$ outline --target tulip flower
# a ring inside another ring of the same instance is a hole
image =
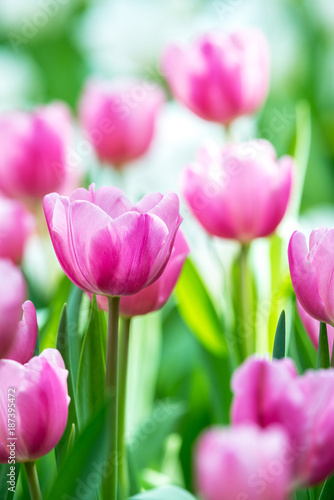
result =
[[[164,73],[175,97],[197,115],[207,120],[227,124],[239,116],[252,113],[260,107],[267,96],[269,85],[270,60],[268,42],[260,30],[248,29],[230,34],[218,33],[204,35],[185,47],[174,45],[169,46],[164,55],[162,63]]]
[[[200,152],[196,163],[187,167],[183,173],[182,180],[182,186],[183,194],[192,212],[207,232],[218,237],[234,239],[246,244],[255,238],[262,237],[269,235],[274,231],[284,216],[289,199],[291,187],[293,159],[287,155],[278,160],[273,147],[267,140],[255,140],[240,144],[232,144],[227,146],[221,151],[213,145],[209,147],[204,147]]]
[[[68,108],[63,103],[54,103],[47,106],[41,107],[29,113],[21,111],[9,113],[0,117],[0,148],[1,152],[0,173],[0,190],[10,197],[37,199],[52,191],[56,190],[63,184],[66,177],[66,149],[70,131],[70,117]]]
[[[129,318],[135,316],[144,315],[162,308],[169,298],[176,284],[182,270],[183,265],[189,252],[189,247],[180,229],[176,236],[174,246],[170,258],[162,275],[153,283],[136,294],[122,297],[120,301],[120,312],[121,316]],[[103,296],[97,296],[97,300],[99,307],[103,310],[107,311],[108,307],[107,297]]]
[[[23,312],[22,319],[19,321],[14,339],[9,350],[5,356],[6,359],[11,359],[23,364],[27,363],[33,356],[37,340],[38,328],[35,305],[30,301],[28,300],[23,303],[22,308]]]
[[[173,193],[163,195],[156,193],[145,196],[136,206],[131,203],[120,189],[112,187],[103,187],[97,190],[91,185],[89,191],[82,189],[75,190],[69,198],[53,193],[44,197],[44,209],[54,249],[64,272],[77,286],[90,293],[112,296],[130,295],[138,292],[158,279],[166,266],[172,250],[177,230],[182,220],[179,214],[179,201],[177,195]]]
[[[297,299],[297,309],[303,325],[311,341],[316,349],[318,349],[319,342],[320,322],[316,320],[306,312]],[[331,353],[333,348],[334,334],[334,327],[328,325],[327,330],[329,345],[329,352]]]
[[[0,358],[4,357],[8,352],[14,343],[18,328],[18,324],[21,318],[22,312],[22,305],[25,299],[26,289],[25,283],[22,272],[10,260],[4,259],[0,259]]]
[[[1,196],[0,197],[0,258],[10,258],[14,263],[19,264],[22,260],[26,243],[34,228],[35,223],[32,214],[26,210],[22,203],[16,200],[7,199]]]
[[[122,168],[126,163],[143,155],[148,149],[153,138],[157,116],[164,101],[164,95],[160,88],[135,79],[128,80],[102,81],[92,80],[86,85],[81,99],[79,115],[85,132],[92,143],[100,160],[110,163],[116,168]]]
[[[234,398],[232,410],[232,420],[235,425],[256,424],[262,428],[270,428],[274,425],[281,427],[289,437],[294,483],[301,485],[313,485],[323,480],[334,471],[334,425],[333,421],[334,401],[334,369],[310,371],[299,377],[291,360],[287,359],[270,361],[252,356],[235,372],[232,383]]]
[[[291,462],[288,456],[289,444],[284,430],[277,428],[263,430],[254,426],[244,426],[233,428],[211,428],[201,436],[196,452],[196,464],[195,468],[196,480],[198,490],[205,500],[288,500],[291,483]]]
[[[334,241],[334,229],[328,229],[323,227],[312,231],[309,240],[309,250],[307,247],[306,238],[304,234],[298,231],[294,232],[290,239],[288,251],[289,262],[291,278],[294,290],[301,305],[307,313],[317,320],[334,326],[334,273],[333,275],[334,263],[333,249]]]
[[[0,463],[7,463],[9,455],[8,440],[7,404],[8,400],[9,388],[13,389],[11,393],[15,402],[15,418],[16,422],[15,431],[15,457],[17,462],[32,462],[50,452],[56,445],[62,436],[67,423],[69,400],[67,385],[67,371],[60,353],[54,349],[45,349],[40,355],[32,358],[25,366],[13,360],[0,360],[0,378],[1,382],[0,391]]]

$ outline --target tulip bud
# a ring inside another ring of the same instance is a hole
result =
[[[268,42],[260,30],[250,29],[229,34],[219,33],[205,35],[185,47],[173,45],[167,48],[163,58],[163,71],[176,98],[197,115],[207,120],[227,124],[239,116],[252,113],[260,107],[267,96],[269,84],[269,70],[270,62]]]
[[[4,115],[0,119],[0,148],[1,152],[0,173],[0,189],[7,195],[11,197],[37,199],[52,191],[56,190],[64,183],[66,176],[66,148],[70,130],[70,117],[68,108],[63,103],[54,103],[47,106],[41,107],[32,112],[14,112]]]
[[[205,432],[200,438],[196,453],[196,479],[198,490],[205,500],[287,500],[291,481],[291,467],[285,456],[289,445],[287,437],[283,430],[276,427],[267,430],[263,430],[254,426],[240,426],[235,428],[212,428]]]
[[[138,80],[99,81],[89,81],[85,88],[80,102],[80,116],[83,127],[89,139],[92,143],[100,160],[110,163],[116,168],[122,168],[124,164],[141,156],[148,150],[154,134],[156,118],[164,100],[163,92],[159,87],[148,85]]]
[[[64,271],[74,283],[88,293],[116,296],[130,295],[138,292],[158,279],[166,266],[173,248],[175,237],[182,219],[179,213],[179,201],[176,194],[170,193],[163,195],[156,193],[145,196],[137,205],[133,205],[120,189],[108,185],[97,190],[91,185],[89,191],[82,189],[75,190],[69,198],[53,193],[44,197],[44,210],[55,252]]]
[[[40,356],[33,357],[25,366],[13,360],[0,360],[0,463],[7,463],[10,457],[11,449],[7,446],[13,442],[15,462],[32,462],[50,452],[56,445],[64,433],[68,416],[68,407],[70,399],[68,395],[67,384],[67,371],[60,353],[54,349],[45,349]],[[12,427],[14,434],[8,435],[9,431],[7,415],[9,397],[13,401],[15,417],[15,427]]]
[[[289,262],[291,278],[294,290],[301,305],[307,313],[317,320],[334,326],[334,275],[333,271],[334,267],[334,258],[333,254],[334,242],[334,229],[329,229],[323,227],[312,231],[309,241],[309,249],[308,251],[305,235],[298,231],[294,232],[290,239],[288,251]]]
[[[284,216],[289,199],[291,187],[293,159],[287,155],[278,160],[273,146],[267,140],[255,140],[240,144],[232,144],[227,146],[221,151],[214,145],[202,148],[199,153],[197,162],[183,170],[182,185],[183,194],[192,212],[207,232],[218,237],[236,239],[243,243],[248,243],[255,238],[262,237],[269,235],[274,231]]]
[[[14,263],[19,264],[22,260],[26,243],[35,226],[35,222],[33,217],[19,201],[3,198],[5,197],[0,196],[0,258],[10,258]]]

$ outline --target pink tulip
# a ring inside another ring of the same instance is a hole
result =
[[[7,354],[15,340],[15,336],[17,332],[18,324],[21,318],[22,312],[22,305],[25,299],[26,289],[25,283],[22,272],[10,260],[4,259],[0,259],[0,358],[4,357]]]
[[[96,190],[92,184],[88,191],[84,189],[76,189],[69,198],[54,193],[44,197],[44,210],[55,252],[64,271],[75,284],[86,292],[111,296],[131,295],[138,292],[158,279],[166,266],[171,253],[178,228],[182,220],[179,214],[179,201],[177,195],[173,193],[163,195],[156,193],[145,196],[137,205],[133,205],[120,189],[108,186]]]
[[[296,305],[299,315],[306,331],[309,337],[316,349],[318,349],[319,339],[320,326],[320,322],[316,320],[305,311],[297,299]],[[327,325],[327,331],[329,343],[329,350],[331,354],[333,348],[334,334],[334,327]]]
[[[274,425],[279,426],[285,431],[289,438],[293,472],[295,484],[308,485],[313,485],[323,480],[334,471],[334,425],[333,421],[334,403],[334,370],[328,370],[310,371],[299,377],[291,360],[286,359],[272,361],[251,357],[235,372],[232,383],[234,398],[232,410],[232,420],[235,425],[256,424],[262,428],[269,428]]]
[[[0,148],[1,152],[0,173],[0,189],[10,197],[33,198],[39,198],[61,186],[66,176],[66,148],[70,130],[70,117],[68,108],[63,103],[54,103],[47,106],[41,107],[30,113],[21,111],[15,112],[0,117]]]
[[[33,356],[37,340],[38,328],[36,310],[32,302],[28,300],[29,301],[24,302],[22,306],[23,313],[21,321],[18,323],[15,337],[8,352],[4,358],[14,360],[22,364],[27,363]]]
[[[80,116],[82,124],[100,159],[112,164],[117,168],[122,168],[124,164],[141,156],[148,150],[153,137],[158,113],[164,101],[164,96],[162,90],[156,86],[137,80],[98,81],[94,80],[89,82],[84,90],[80,105]]]
[[[162,275],[152,284],[133,295],[122,297],[120,301],[120,314],[124,317],[130,317],[144,315],[162,308],[169,298],[177,282],[183,267],[186,258],[189,252],[189,247],[180,229],[176,236],[174,246],[170,258]],[[104,296],[97,296],[98,306],[103,310],[108,311],[108,299]]]
[[[34,218],[31,213],[27,211],[23,204],[16,200],[7,199],[1,196],[0,197],[0,258],[9,258],[15,263],[19,264],[22,260],[26,243],[34,228],[35,223]]]
[[[309,241],[309,249],[308,251],[305,235],[298,231],[294,232],[290,239],[288,251],[291,278],[295,293],[301,305],[307,313],[317,320],[334,326],[334,258],[333,254],[334,242],[334,229],[329,229],[323,227],[312,231]]]
[[[198,490],[205,500],[286,500],[289,496],[289,488],[291,484],[291,457],[289,457],[289,445],[287,437],[283,430],[276,428],[265,430],[252,426],[240,426],[236,428],[212,428],[205,432],[200,438],[196,453],[196,479]]]
[[[7,445],[13,441],[16,462],[32,462],[50,452],[56,445],[62,436],[66,426],[68,415],[68,407],[70,399],[68,395],[67,384],[67,371],[60,353],[54,349],[45,349],[40,356],[33,357],[27,364],[23,365],[11,360],[0,360],[0,463],[7,463],[10,451]],[[15,441],[10,439],[7,419],[9,399],[12,395],[15,412]]]
[[[163,71],[176,98],[196,114],[207,120],[227,124],[239,116],[252,113],[260,107],[267,96],[269,85],[270,59],[268,43],[262,32],[254,29],[249,29],[229,34],[217,33],[204,35],[186,47],[171,45],[166,51],[163,58]]]
[[[254,238],[267,236],[274,231],[284,216],[289,199],[291,187],[293,161],[291,157],[285,156],[278,161],[273,146],[266,140],[255,140],[238,145],[234,144],[228,145],[221,151],[213,145],[212,148],[206,147],[201,149],[196,163],[187,167],[183,173],[182,182],[183,193],[189,205],[192,212],[208,233],[219,237],[236,239],[244,243],[250,242]]]

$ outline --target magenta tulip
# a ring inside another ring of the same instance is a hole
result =
[[[273,147],[268,141],[258,140],[240,144],[227,145],[221,152],[215,146],[204,148],[200,151],[197,162],[187,167],[183,173],[182,182],[183,193],[192,212],[207,232],[218,237],[236,239],[243,243],[247,243],[256,238],[270,235],[276,228],[284,216],[289,199],[291,187],[293,161],[291,157],[285,156],[278,161]]]
[[[40,356],[33,357],[25,366],[13,360],[0,360],[0,463],[7,463],[11,451],[7,446],[13,436],[9,432],[7,416],[9,412],[9,397],[11,397],[15,408],[15,434],[14,449],[16,462],[32,462],[50,452],[56,445],[64,433],[68,416],[68,407],[70,399],[68,395],[67,384],[67,371],[60,353],[54,349],[45,349]]]
[[[23,312],[22,319],[19,321],[14,339],[9,350],[5,356],[6,359],[14,360],[22,364],[27,363],[33,356],[37,340],[38,328],[36,310],[32,302],[29,300],[23,303],[22,308]]]
[[[181,231],[178,230],[171,256],[162,275],[152,284],[133,295],[122,297],[120,301],[120,314],[124,317],[132,317],[146,314],[161,309],[165,304],[169,298],[176,284],[182,270],[186,258],[189,252],[189,247]],[[97,301],[100,308],[106,311],[108,310],[108,299],[104,296],[97,296]]]
[[[173,248],[175,237],[182,219],[179,214],[179,201],[176,194],[170,193],[163,195],[156,193],[145,196],[137,205],[133,205],[120,189],[106,186],[95,191],[94,184],[89,190],[81,189],[75,190],[69,198],[54,193],[44,197],[44,210],[55,252],[64,271],[75,284],[86,292],[110,296],[130,295],[138,292],[158,279],[166,266]]]
[[[122,168],[126,163],[143,155],[148,149],[153,138],[157,116],[164,101],[164,95],[160,88],[139,80],[133,80],[98,81],[94,80],[89,82],[84,90],[80,105],[80,116],[82,124],[100,159],[118,168]]]
[[[70,131],[70,117],[68,108],[63,103],[55,103],[37,109],[31,113],[20,111],[4,115],[0,119],[0,148],[1,152],[0,173],[0,190],[10,197],[30,198],[37,199],[52,191],[56,190],[63,184],[66,177],[66,149]]]
[[[299,377],[292,361],[287,359],[271,361],[254,357],[249,359],[235,372],[232,384],[234,396],[232,411],[232,420],[235,425],[256,424],[262,428],[269,428],[274,425],[281,427],[289,437],[294,483],[304,485],[313,485],[323,480],[334,471],[334,425],[332,417],[334,409],[334,370],[328,370],[310,371]]]
[[[0,197],[0,258],[9,258],[15,263],[19,264],[23,257],[26,243],[34,228],[35,224],[33,215],[27,211],[23,204],[16,200],[7,199],[1,196]]]
[[[22,272],[10,260],[4,259],[0,259],[0,358],[4,357],[8,352],[14,343],[17,332],[18,326],[22,313],[22,305],[25,299],[26,289],[24,278]]]
[[[196,466],[195,471],[198,490],[205,500],[288,500],[291,483],[291,458],[289,454],[289,445],[287,437],[283,430],[278,428],[263,430],[254,426],[241,426],[234,428],[211,428],[201,436],[196,452]]]
[[[304,327],[309,337],[316,349],[318,349],[319,342],[320,322],[316,320],[306,312],[299,302],[298,299],[296,304],[298,312]],[[334,334],[334,327],[329,325],[327,328],[328,337],[329,345],[329,350],[331,354],[333,348]]]
[[[304,234],[298,231],[294,232],[290,239],[288,251],[289,262],[291,278],[295,293],[301,305],[307,313],[317,320],[334,326],[334,258],[333,254],[334,242],[334,229],[320,228],[312,231],[309,240],[309,250],[307,247],[306,238]]]
[[[259,30],[249,29],[229,34],[219,33],[204,35],[187,46],[171,45],[166,51],[163,58],[163,71],[176,98],[196,114],[207,120],[227,124],[239,116],[252,113],[260,107],[266,98],[269,86],[270,60],[268,43],[264,35]]]

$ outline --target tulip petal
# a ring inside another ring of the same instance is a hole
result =
[[[323,228],[317,231],[316,236],[318,239],[318,243],[313,251],[313,255],[311,258],[316,273],[317,285],[319,294],[325,306],[327,315],[329,319],[328,323],[334,326],[334,261],[333,257],[334,239],[334,231],[333,229],[326,231]],[[316,235],[313,235],[312,244],[313,242]]]
[[[38,329],[36,311],[35,307],[31,301],[26,301],[22,306],[23,312],[23,316],[18,325],[15,340],[6,356],[6,359],[11,359],[23,364],[27,363],[33,356],[37,339]]]

